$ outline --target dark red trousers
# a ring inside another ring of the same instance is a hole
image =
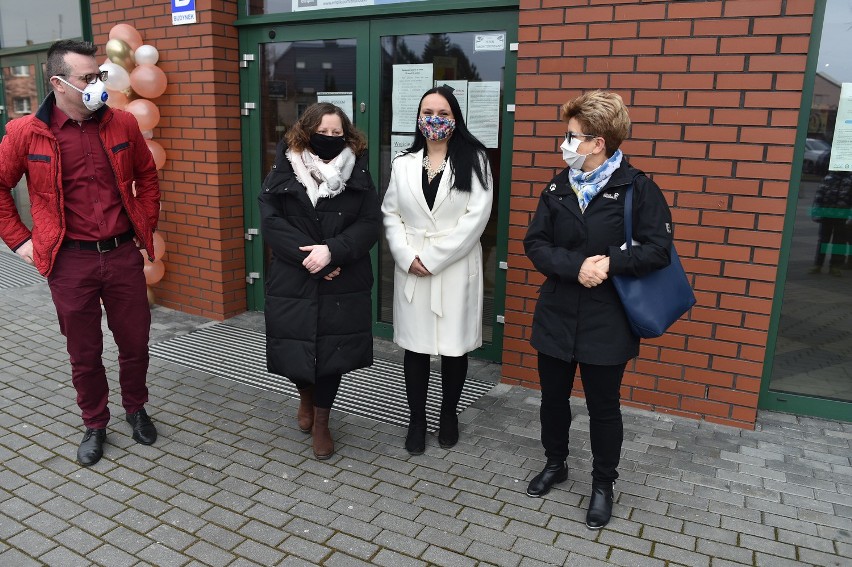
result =
[[[48,281],[62,334],[66,337],[72,372],[72,381],[77,393],[77,400],[85,427],[98,429],[107,427],[110,417],[108,406],[109,387],[102,359],[103,344],[101,299],[118,351],[119,376],[122,404],[127,413],[136,413],[148,400],[146,381],[149,359],[148,346],[151,317],[143,271],[143,258],[132,240],[108,252],[61,248]]]

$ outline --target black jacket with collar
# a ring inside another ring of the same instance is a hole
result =
[[[578,283],[579,268],[587,257],[603,254],[610,257],[610,274],[641,275],[668,265],[672,236],[671,212],[659,187],[639,170],[630,166],[625,157],[604,187],[590,202],[585,211],[581,212],[577,198],[569,183],[569,170],[565,169],[544,189],[524,240],[525,251],[535,267],[546,279],[539,291],[533,322],[531,344],[538,351],[563,360],[599,365],[621,364],[638,355],[639,339],[632,334],[619,297],[610,279],[590,289]],[[634,189],[633,239],[642,245],[633,247],[630,254],[620,248],[624,242],[624,205],[625,191],[632,181]]]
[[[370,251],[381,233],[382,219],[378,197],[367,167],[366,154],[358,158],[343,192],[332,198],[322,198],[313,206],[305,188],[298,180],[285,153],[286,145],[281,143],[277,149],[275,165],[264,181],[259,200],[262,237],[272,252],[265,278],[265,310],[268,371],[288,377],[298,384],[312,384],[317,376],[341,374],[372,364],[372,292],[373,276]],[[307,254],[298,247],[325,243],[331,252],[331,263],[319,273],[312,275],[301,265]],[[323,277],[338,267],[342,268],[340,274],[329,281]]]

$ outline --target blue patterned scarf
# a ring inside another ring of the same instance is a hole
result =
[[[577,196],[581,212],[584,212],[590,201],[596,196],[609,180],[613,172],[620,167],[623,155],[621,150],[617,150],[609,159],[595,169],[589,172],[585,172],[580,169],[575,169],[571,168],[569,172],[569,180],[572,188]]]

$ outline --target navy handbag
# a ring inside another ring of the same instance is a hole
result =
[[[671,261],[669,265],[639,277],[627,275],[612,275],[612,281],[620,297],[633,333],[640,338],[655,338],[660,336],[697,302],[673,244],[670,253]],[[634,244],[632,237],[633,189],[632,183],[627,190],[625,198],[625,236],[628,252]]]

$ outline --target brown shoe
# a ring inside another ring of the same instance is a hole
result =
[[[310,433],[312,429],[314,420],[313,389],[310,387],[303,390],[298,390],[300,398],[300,402],[297,413],[298,428],[304,433]]]
[[[313,449],[315,457],[319,460],[325,460],[332,456],[334,452],[334,443],[328,426],[330,413],[330,408],[323,408],[315,407],[312,433],[313,439]]]

